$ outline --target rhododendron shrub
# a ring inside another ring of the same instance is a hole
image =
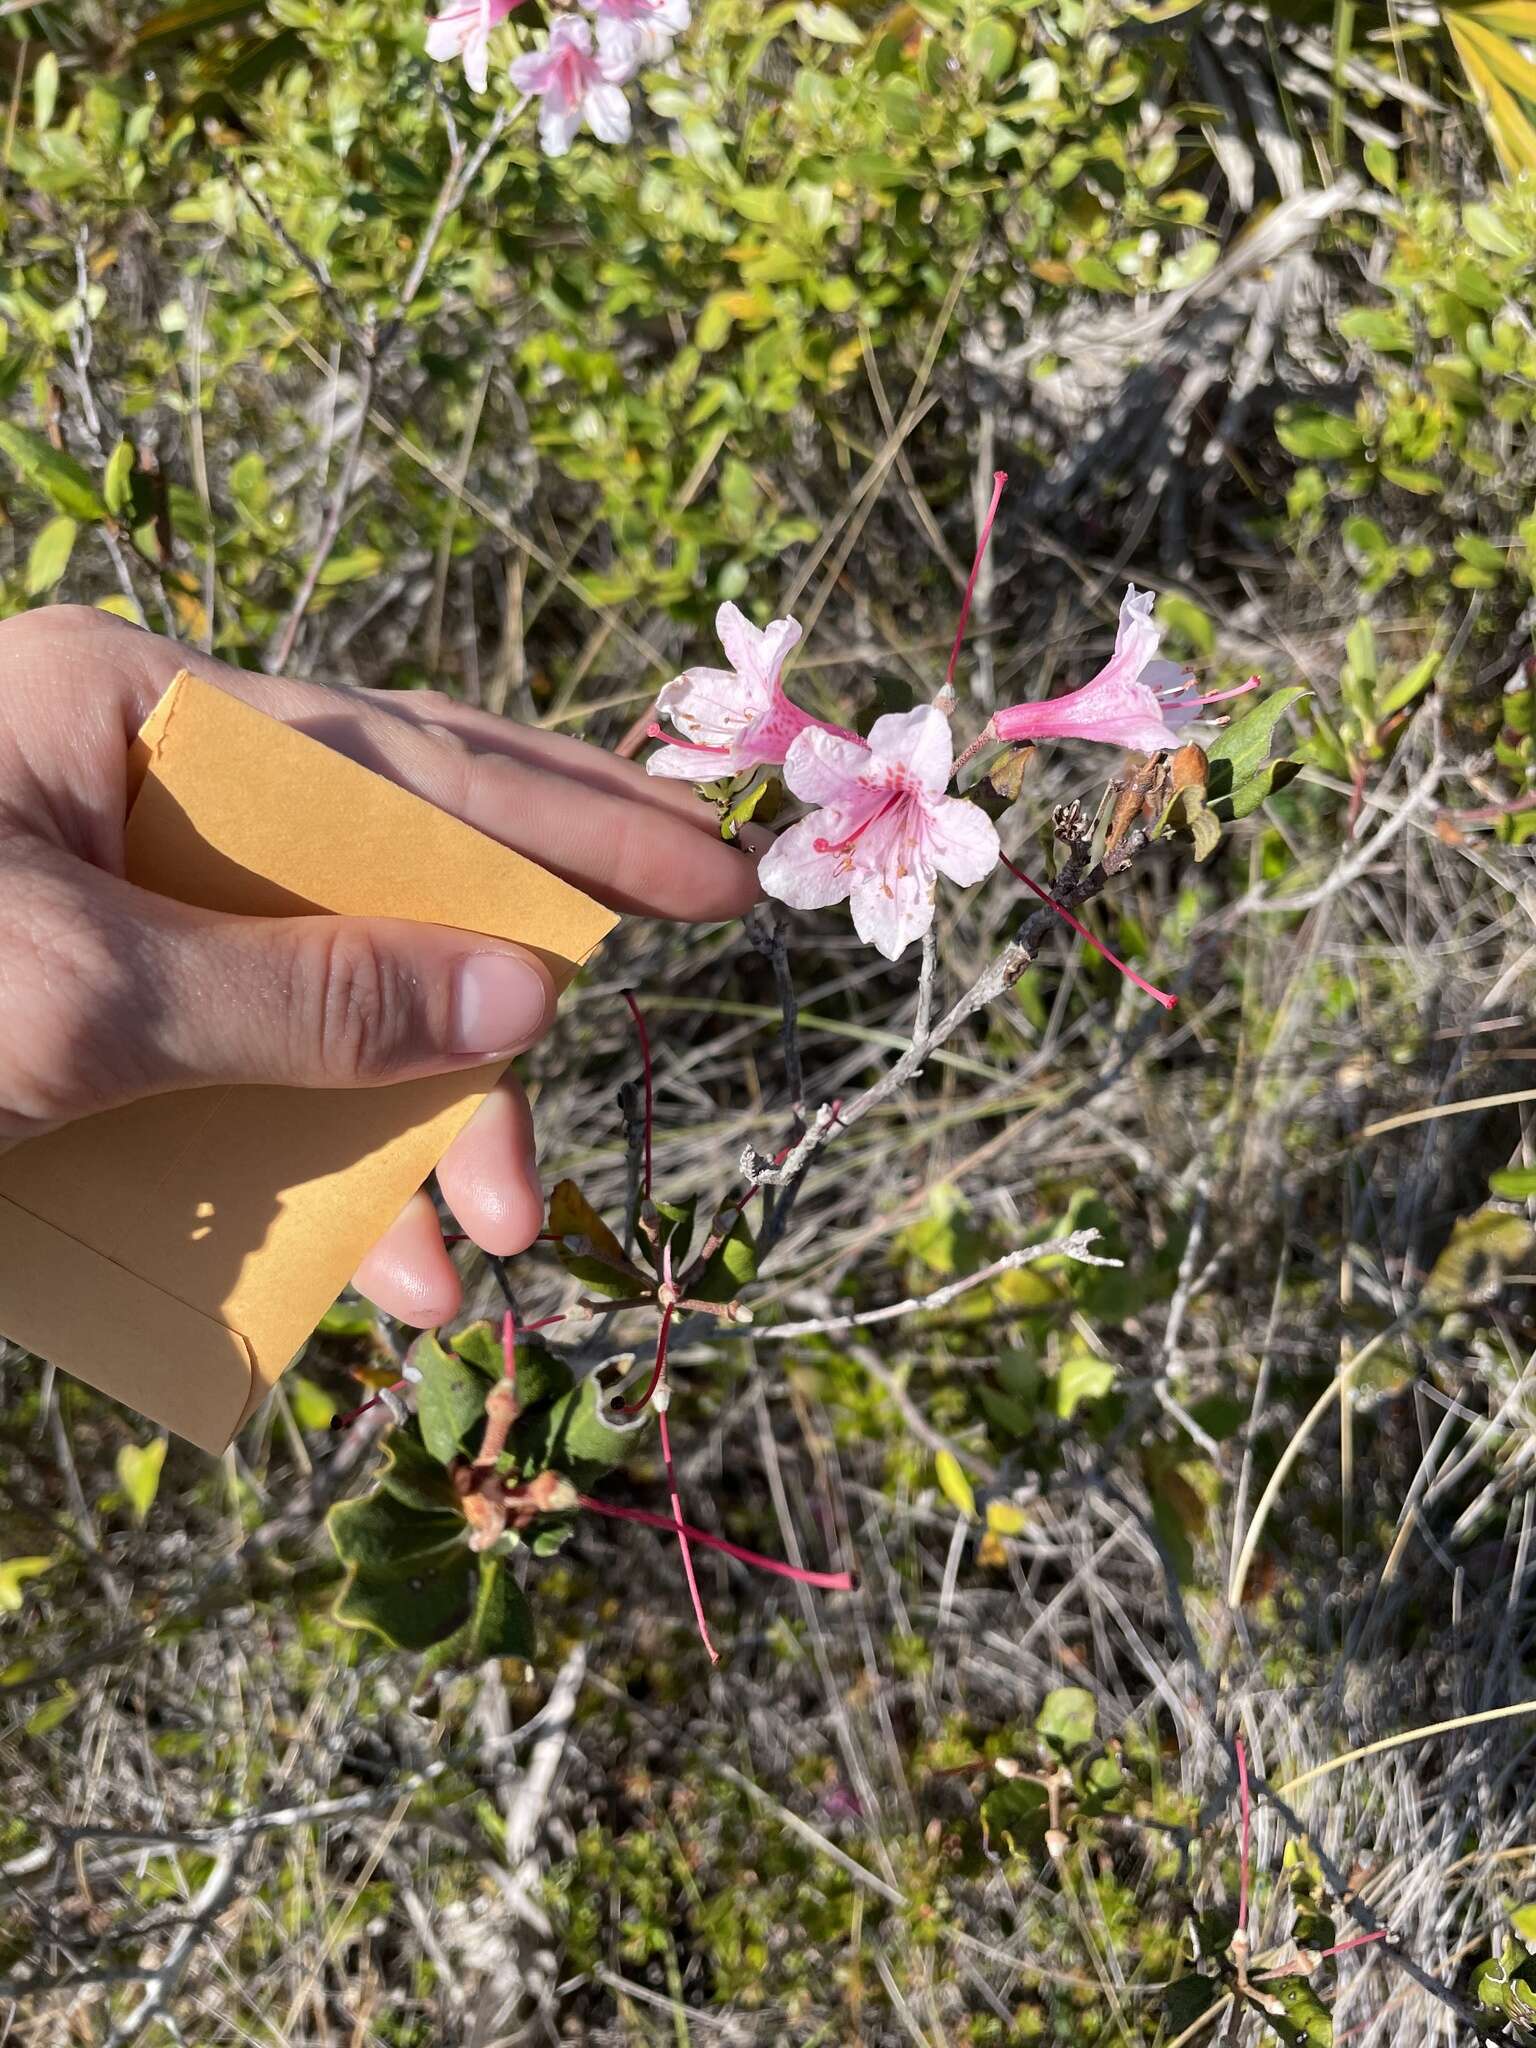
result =
[[[803,633],[792,617],[757,626],[732,602],[719,607],[715,629],[730,667],[689,667],[658,694],[651,773],[696,782],[732,820],[772,778],[803,808],[760,860],[760,881],[772,899],[803,914],[848,904],[857,938],[898,966],[920,940],[928,970],[910,1050],[853,1103],[826,1102],[771,1155],[747,1148],[740,1183],[701,1227],[697,1196],[664,1199],[654,1187],[655,1068],[642,1003],[626,994],[640,1054],[643,1110],[631,1123],[631,1206],[619,1231],[567,1180],[552,1191],[545,1237],[577,1291],[565,1307],[523,1325],[507,1271],[492,1261],[507,1298],[500,1334],[480,1323],[444,1345],[431,1336],[417,1341],[400,1385],[375,1398],[396,1407],[388,1461],[373,1492],[332,1512],[332,1536],[348,1571],[336,1616],[438,1664],[533,1654],[533,1617],[513,1565],[519,1551],[536,1561],[566,1541],[584,1513],[635,1520],[675,1539],[698,1632],[712,1662],[719,1660],[692,1556],[699,1545],[828,1592],[851,1588],[850,1570],[809,1568],[746,1551],[686,1519],[671,1435],[671,1342],[680,1317],[747,1323],[760,1252],[754,1212],[772,1241],[774,1197],[789,1205],[817,1153],[917,1073],[929,1052],[1030,965],[1050,918],[1060,917],[1152,999],[1171,1009],[1176,999],[1117,960],[1071,909],[1101,891],[1154,836],[1184,830],[1202,858],[1221,831],[1216,810],[1242,816],[1295,766],[1268,759],[1274,726],[1297,692],[1281,692],[1231,725],[1204,726],[1208,749],[1183,738],[1205,709],[1258,686],[1199,695],[1192,678],[1155,660],[1160,639],[1152,597],[1128,591],[1110,662],[1078,691],[997,711],[957,757],[954,676],[977,572],[973,567],[949,663],[932,701],[873,718],[866,733],[812,715],[787,694],[784,675]],[[1126,754],[1103,835],[1076,805],[1052,815],[1063,866],[1048,888],[1002,851],[1020,779],[1005,772],[959,787],[964,767],[990,746],[1088,740]],[[943,1017],[931,1017],[932,930],[942,889],[977,890],[1002,869],[1043,902]],[[644,1349],[619,1351],[581,1380],[543,1332],[634,1315],[651,1324]],[[593,1490],[654,1425],[670,1506],[668,1515],[605,1500]],[[1033,1250],[1093,1262],[1093,1230]],[[585,22],[564,18],[562,44],[589,56]],[[1002,493],[1000,476],[977,548],[978,567]]]

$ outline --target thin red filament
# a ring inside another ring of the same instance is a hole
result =
[[[1118,957],[1047,891],[1013,863],[1006,855],[1001,855],[1002,863],[1016,879],[1026,886],[1096,950],[1111,965],[1131,982],[1167,1010],[1171,1011],[1177,1006],[1178,997],[1156,988]]]
[[[512,1385],[515,1394],[517,1351],[517,1323],[514,1309],[510,1306],[505,1311],[502,1324],[502,1345],[505,1379]]]
[[[847,851],[881,818],[891,811],[902,799],[905,792],[899,788],[894,791],[852,832],[841,842],[832,842],[820,836],[813,841],[814,850],[820,853],[838,853]]]
[[[645,728],[647,737],[687,750],[711,753],[717,755],[724,754],[727,750],[721,747],[692,741],[670,733],[653,721]]]
[[[699,1528],[646,1509],[610,1503],[582,1494],[577,1501],[581,1507],[606,1517],[629,1521],[666,1532],[685,1535],[690,1542],[723,1553],[750,1567],[794,1582],[829,1591],[853,1591],[855,1586],[853,1575],[847,1571],[823,1572],[795,1566],[784,1561],[763,1555]]]
[[[648,1032],[643,1015],[632,992],[623,991],[623,999],[629,1007],[635,1026],[642,1059],[644,1098],[643,1151],[643,1193],[646,1200],[651,1199],[653,1170],[653,1075],[651,1050]]]
[[[328,1426],[334,1432],[338,1432],[351,1426],[364,1415],[383,1403],[383,1392],[377,1392],[367,1401],[352,1410],[332,1417]],[[384,1391],[397,1392],[409,1383],[402,1377]]]
[[[964,594],[956,633],[945,677],[946,688],[952,684],[962,645],[976,585],[997,513],[1000,500],[1008,480],[1006,472],[994,472],[992,498],[979,535],[972,567]]]

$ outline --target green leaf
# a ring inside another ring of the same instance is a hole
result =
[[[118,442],[108,461],[104,475],[103,493],[107,511],[116,517],[129,508],[132,498],[132,476],[136,454],[133,445],[127,438]]]
[[[1049,1800],[1045,1789],[1035,1778],[1017,1777],[1000,1782],[986,1794],[981,1805],[983,1828],[989,1840],[995,1837],[1003,1841],[1011,1852],[1019,1853],[1021,1849],[1039,1849],[1049,1822]]]
[[[583,1486],[632,1454],[638,1432],[613,1428],[600,1413],[600,1390],[595,1379],[589,1376],[569,1393],[548,1404],[522,1414],[512,1429],[509,1446],[518,1470],[526,1476],[548,1469],[559,1471]]]
[[[1277,438],[1288,452],[1302,460],[1342,459],[1357,456],[1363,447],[1362,436],[1353,419],[1341,414],[1316,409],[1288,407],[1281,410],[1276,423]]]
[[[652,1200],[659,1220],[658,1242],[654,1252],[645,1238],[641,1238],[648,1261],[659,1272],[661,1268],[661,1251],[669,1245],[671,1249],[673,1277],[680,1276],[685,1266],[694,1231],[697,1196],[681,1204],[658,1200]]]
[[[1356,678],[1367,684],[1374,683],[1377,675],[1377,656],[1374,630],[1369,619],[1362,616],[1356,619],[1346,638],[1345,648],[1347,660]]]
[[[1509,1199],[1521,1200],[1536,1196],[1536,1167],[1523,1167],[1498,1170],[1489,1176],[1490,1191],[1493,1195]]]
[[[457,1500],[444,1465],[432,1456],[420,1439],[417,1427],[409,1425],[394,1431],[389,1438],[386,1463],[380,1475],[379,1489],[417,1511],[437,1512],[448,1510],[459,1513]]]
[[[965,62],[987,84],[994,85],[1005,76],[1012,67],[1018,44],[1016,31],[998,15],[982,18],[967,32],[962,41],[962,51]]]
[[[1338,327],[1346,338],[1374,351],[1391,354],[1411,354],[1414,346],[1412,329],[1406,317],[1398,313],[1362,308],[1345,313],[1339,320]]]
[[[1472,201],[1461,208],[1461,225],[1474,242],[1492,254],[1523,259],[1528,253],[1525,238],[1508,224],[1493,205]]]
[[[1283,757],[1264,764],[1257,773],[1236,787],[1228,797],[1221,798],[1227,818],[1234,821],[1244,818],[1259,808],[1272,794],[1285,787],[1301,773],[1302,764],[1300,760]]]
[[[41,1576],[51,1568],[55,1561],[52,1556],[20,1556],[0,1561],[0,1612],[18,1613],[23,1605],[22,1585],[26,1580]]]
[[[804,32],[817,40],[854,47],[861,46],[865,40],[864,31],[840,8],[831,4],[813,4],[813,0],[805,0],[795,9],[795,21]]]
[[[738,1214],[728,1234],[711,1256],[694,1290],[694,1298],[710,1302],[727,1302],[736,1300],[757,1279],[757,1257],[755,1236],[745,1214]]]
[[[417,1419],[423,1443],[434,1458],[446,1466],[462,1449],[478,1423],[483,1422],[487,1380],[454,1351],[446,1350],[430,1332],[417,1340],[411,1350],[411,1363],[422,1374],[417,1397]]]
[[[1067,1686],[1054,1689],[1047,1695],[1035,1720],[1035,1732],[1060,1756],[1067,1757],[1091,1746],[1096,1738],[1097,1710],[1093,1695],[1081,1687]]]
[[[466,1548],[458,1557],[425,1564],[418,1571],[398,1576],[383,1577],[360,1571],[354,1572],[343,1587],[332,1610],[336,1620],[346,1626],[371,1631],[395,1647],[419,1652],[455,1634],[470,1616],[476,1582],[471,1570],[472,1559]]]
[[[47,522],[38,532],[29,551],[25,576],[26,595],[35,596],[53,589],[65,575],[79,530],[76,519],[62,514]]]
[[[1440,1253],[1423,1286],[1420,1301],[1430,1309],[1451,1309],[1472,1300],[1485,1300],[1497,1291],[1506,1272],[1520,1267],[1531,1251],[1534,1233],[1525,1218],[1492,1209],[1484,1209],[1458,1220],[1448,1243]]]
[[[1054,1411],[1061,1420],[1070,1420],[1083,1402],[1101,1399],[1112,1389],[1115,1377],[1114,1365],[1086,1351],[1072,1352],[1062,1360],[1056,1375],[1054,1389]]]
[[[518,1335],[515,1380],[519,1406],[525,1410],[568,1391],[574,1383],[568,1362],[537,1335]],[[467,1327],[451,1339],[451,1350],[490,1382],[503,1377],[505,1362],[500,1327],[483,1320]]]
[[[1217,1979],[1192,1973],[1173,1981],[1163,1995],[1163,2010],[1168,2029],[1175,2036],[1181,2035],[1196,2024],[1224,1995],[1221,1982]]]
[[[1212,771],[1209,778],[1210,800],[1214,803],[1253,776],[1266,760],[1275,728],[1290,707],[1308,694],[1304,687],[1292,686],[1273,693],[1221,731],[1205,749]],[[1219,780],[1215,772],[1216,764],[1226,764],[1226,775]]]
[[[551,1191],[548,1213],[548,1230],[558,1240],[557,1253],[564,1268],[600,1294],[617,1299],[644,1292],[650,1284],[626,1256],[617,1237],[573,1181],[565,1179]]]
[[[1438,669],[1442,651],[1435,650],[1421,659],[1402,675],[1395,683],[1385,686],[1378,697],[1375,708],[1377,719],[1383,722],[1416,700],[1432,681]]]
[[[371,1577],[406,1577],[425,1569],[440,1570],[460,1551],[467,1557],[468,1523],[454,1508],[424,1509],[381,1486],[370,1494],[334,1506],[325,1519],[332,1542],[342,1562]]]
[[[97,521],[105,517],[105,507],[89,474],[81,464],[33,431],[0,419],[0,451],[23,480],[45,493],[59,510],[82,522]]]
[[[1277,2039],[1288,2048],[1333,2048],[1334,2036],[1332,2016],[1308,1981],[1300,1977],[1274,1979],[1263,1985],[1266,2018]],[[1283,2010],[1278,2015],[1267,2008],[1270,2000],[1277,2001]]]
[[[471,1624],[475,1659],[514,1658],[529,1662],[535,1654],[536,1638],[532,1612],[526,1597],[504,1562],[482,1557],[476,1602]]]
[[[168,1446],[168,1438],[160,1437],[143,1446],[124,1444],[118,1450],[115,1462],[117,1478],[138,1522],[143,1525],[156,1498]]]
[[[977,1518],[977,1507],[973,1488],[958,1460],[951,1451],[942,1448],[935,1455],[935,1472],[939,1486],[946,1498],[957,1511],[969,1521]]]
[[[26,1734],[35,1737],[44,1737],[67,1719],[78,1702],[78,1694],[65,1683],[55,1696],[38,1706],[24,1723]]]
[[[35,132],[42,134],[50,128],[56,105],[60,80],[60,69],[57,57],[52,50],[46,50],[39,59],[34,69],[32,82],[33,102],[33,124]]]

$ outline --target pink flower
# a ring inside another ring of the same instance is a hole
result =
[[[580,0],[584,8],[594,16],[599,51],[618,64],[626,65],[628,77],[643,68],[663,61],[670,54],[674,38],[690,27],[691,15],[689,0]]]
[[[1155,599],[1151,592],[1138,594],[1132,585],[1122,604],[1114,653],[1105,667],[1087,685],[1062,697],[1012,706],[995,714],[989,724],[992,736],[1010,742],[1076,738],[1146,752],[1178,748],[1182,730],[1198,718],[1202,706],[1235,697],[1258,685],[1256,677],[1235,689],[1201,696],[1195,692],[1194,678],[1172,663],[1154,659],[1162,635],[1152,616]]]
[[[539,131],[544,151],[553,158],[565,155],[584,121],[598,139],[612,144],[628,140],[631,130],[630,108],[619,86],[631,71],[602,52],[594,56],[592,29],[586,21],[560,14],[552,23],[544,47],[514,60],[508,70],[512,82],[520,91],[540,98]]]
[[[428,56],[438,63],[462,56],[466,79],[474,91],[485,91],[488,74],[488,45],[491,31],[520,4],[522,0],[450,0],[450,5],[428,24],[426,46]]]
[[[722,604],[716,614],[716,632],[731,666],[729,670],[698,668],[687,670],[662,688],[656,707],[684,737],[659,749],[645,764],[652,775],[704,783],[785,761],[792,742],[805,730],[839,731],[799,709],[785,695],[780,678],[784,661],[800,639],[801,629],[794,619],[779,619],[759,630],[730,602]],[[666,738],[659,726],[653,726],[651,737]]]
[[[785,780],[796,796],[823,807],[782,834],[760,863],[759,878],[767,892],[796,908],[820,908],[848,898],[859,937],[893,961],[932,924],[938,873],[963,886],[977,883],[993,870],[1001,853],[995,827],[975,803],[945,795],[954,763],[951,727],[941,711],[930,705],[876,719],[866,747],[851,738],[815,729],[799,735],[785,761]]]

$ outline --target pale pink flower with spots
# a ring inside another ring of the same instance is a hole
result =
[[[565,154],[584,123],[601,142],[627,142],[631,132],[631,109],[620,87],[632,69],[609,55],[594,51],[592,29],[587,21],[563,13],[552,22],[545,45],[513,60],[508,72],[516,89],[540,99],[539,134],[545,153],[554,158]]]
[[[663,62],[671,51],[674,38],[688,29],[692,18],[689,0],[580,0],[583,7],[594,16],[598,50],[618,64],[627,65],[630,77],[640,69]]]
[[[809,728],[836,734],[840,729],[813,718],[787,699],[781,680],[783,665],[802,634],[792,617],[773,621],[763,630],[756,627],[729,601],[716,612],[716,630],[731,669],[693,668],[664,685],[657,699],[657,708],[682,737],[661,747],[645,764],[652,775],[701,783],[784,763],[793,740]],[[649,728],[651,738],[667,739],[659,724]]]
[[[1192,735],[1185,730],[1201,717],[1202,708],[1243,694],[1259,685],[1257,676],[1233,690],[1198,695],[1193,676],[1171,662],[1155,659],[1162,635],[1153,617],[1154,594],[1137,592],[1132,585],[1122,603],[1114,654],[1099,674],[1081,688],[1061,697],[1011,706],[993,715],[989,735],[1013,743],[1057,739],[1081,739],[1144,752],[1175,749]]]
[[[938,875],[965,887],[983,880],[999,862],[999,840],[991,820],[973,802],[945,794],[953,768],[952,728],[941,711],[930,705],[876,719],[867,744],[823,730],[804,731],[792,744],[785,763],[785,781],[794,794],[821,807],[781,835],[760,863],[759,878],[768,893],[796,908],[820,908],[848,898],[858,936],[892,961],[932,926]]]
[[[428,23],[426,43],[427,56],[440,63],[462,56],[467,83],[476,91],[486,90],[490,33],[520,5],[522,0],[457,0]]]

